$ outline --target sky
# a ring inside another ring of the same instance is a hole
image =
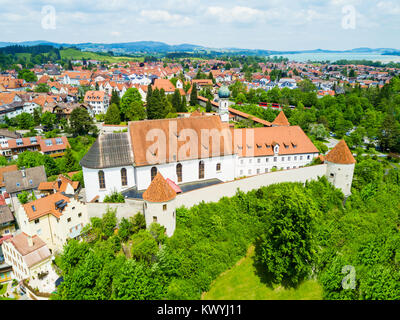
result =
[[[235,0],[140,0],[0,0],[0,42],[15,42],[35,40],[44,40],[62,43],[80,43],[84,42],[109,43],[139,41],[159,41],[171,44],[189,43],[215,48],[235,48],[281,50],[301,50],[316,49],[343,50],[361,47],[400,49],[400,0]]]

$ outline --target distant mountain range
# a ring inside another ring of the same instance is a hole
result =
[[[354,53],[394,55],[400,55],[400,50],[391,48],[359,48],[348,50],[325,50],[321,49],[292,51],[280,51],[257,49],[229,48],[213,48],[190,44],[170,45],[162,42],[150,41],[143,41],[120,43],[111,43],[107,44],[101,43],[81,43],[75,44],[50,42],[43,40],[37,40],[35,41],[13,42],[0,42],[0,47],[15,45],[32,46],[42,44],[50,45],[58,48],[63,47],[77,47],[83,51],[104,52],[112,51],[117,54],[152,53],[190,52],[208,52],[233,53],[267,55],[292,54],[305,53]]]

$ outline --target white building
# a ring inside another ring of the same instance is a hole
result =
[[[5,262],[13,267],[13,277],[19,281],[44,273],[49,272],[51,268],[51,262],[52,256],[45,242],[40,237],[36,235],[32,237],[22,232],[3,242],[3,253]]]
[[[63,245],[66,243],[67,239],[78,238],[85,224],[90,223],[87,214],[87,209],[85,204],[74,198],[74,195],[58,192],[20,206],[18,212],[18,220],[22,231],[31,236],[40,236],[52,252],[57,252],[62,251]]]
[[[87,91],[85,95],[84,102],[90,105],[92,109],[94,114],[104,114],[106,113],[109,106],[109,97],[105,92],[101,91]]]

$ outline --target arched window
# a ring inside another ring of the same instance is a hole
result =
[[[128,182],[127,177],[127,172],[126,168],[122,168],[121,171],[121,182],[122,186],[127,186]]]
[[[204,173],[205,169],[204,168],[204,163],[205,162],[201,161],[199,163],[199,179],[204,179]]]
[[[104,189],[106,188],[105,179],[104,173],[102,170],[98,172],[99,185],[100,189]]]
[[[182,164],[180,163],[179,162],[176,166],[176,171],[178,182],[182,182]]]
[[[157,174],[157,169],[156,167],[152,167],[151,170],[151,181],[153,181],[153,180]]]

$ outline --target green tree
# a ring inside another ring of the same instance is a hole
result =
[[[18,168],[20,169],[24,167],[26,168],[30,168],[42,165],[44,164],[44,155],[37,151],[24,151],[23,153],[19,154],[17,162]]]
[[[120,103],[120,97],[117,91],[113,89],[112,92],[112,93],[110,101],[110,105],[115,104],[118,106],[119,109]]]
[[[65,173],[70,172],[76,171],[81,169],[78,162],[75,158],[72,152],[72,150],[71,148],[67,148],[64,157],[65,164],[64,171]]]
[[[34,124],[35,126],[39,126],[41,123],[41,115],[40,108],[34,108],[33,114]]]
[[[146,230],[141,230],[132,236],[132,257],[137,260],[145,263],[150,264],[155,256],[158,250],[158,245],[156,241],[152,235]]]
[[[212,112],[212,105],[209,99],[207,101],[206,108],[206,112]]]
[[[86,135],[90,133],[97,134],[98,130],[94,123],[93,119],[90,116],[87,110],[83,108],[76,108],[71,112],[70,121],[70,126],[69,130],[71,134],[72,133],[74,137],[78,136],[82,136]]]
[[[119,300],[144,300],[161,299],[163,291],[163,286],[158,277],[153,274],[151,270],[144,265],[133,260],[126,260],[120,271],[113,280],[113,286],[112,299]]]
[[[238,104],[242,104],[247,102],[246,96],[242,93],[239,93],[235,99],[235,103]]]
[[[141,230],[144,229],[146,229],[146,223],[144,215],[139,212],[139,213],[136,214],[132,219],[133,228],[133,232],[136,233]]]
[[[190,96],[190,104],[191,106],[195,106],[198,102],[197,93],[197,87],[196,83],[193,83],[192,88],[192,90]]]
[[[400,123],[395,119],[394,114],[388,113],[383,121],[378,133],[378,139],[380,147],[385,151],[400,151]]]
[[[43,159],[44,158],[43,163],[45,168],[46,174],[48,177],[59,174],[60,172],[58,167],[54,159],[48,155],[44,155]]]
[[[160,91],[156,88],[155,91],[154,89],[147,105],[147,118],[150,119],[160,119],[164,118],[164,106],[161,99]]]
[[[146,112],[141,101],[133,101],[131,105],[130,109],[127,110],[126,115],[126,119],[128,120],[135,121],[142,120],[146,118]]]
[[[104,236],[108,238],[112,236],[114,234],[114,230],[116,227],[117,221],[116,214],[116,210],[117,209],[113,210],[110,208],[108,208],[106,212],[103,216],[102,221],[102,232]]]
[[[181,112],[182,106],[181,95],[179,89],[176,89],[172,97],[172,108],[177,112]]]
[[[18,72],[18,79],[23,79],[27,82],[36,82],[38,80],[36,75],[31,71],[26,69],[23,69]]]
[[[112,103],[107,110],[105,117],[105,124],[110,125],[119,125],[121,122],[120,116],[120,112],[118,107],[117,104],[113,103]]]
[[[315,258],[315,251],[314,220],[318,214],[318,210],[311,198],[307,196],[299,185],[295,185],[281,184],[269,192],[268,196],[269,204],[268,212],[266,214],[266,221],[265,228],[257,242],[256,249],[256,259],[271,278],[273,282],[280,283],[290,286],[295,286],[301,282],[310,273],[311,265]]]
[[[50,92],[50,88],[47,84],[41,83],[39,84],[35,87],[34,91],[40,93],[46,93]]]
[[[118,228],[118,235],[123,241],[127,241],[132,234],[134,233],[133,228],[134,227],[132,222],[125,218],[122,218]]]
[[[124,203],[125,201],[125,199],[123,195],[122,194],[115,191],[111,194],[110,195],[106,195],[103,201],[103,202],[108,203]]]
[[[48,111],[47,111],[42,114],[40,122],[46,129],[50,131],[53,130],[56,120],[56,115]]]
[[[29,129],[34,126],[34,120],[31,114],[24,112],[15,117],[15,121],[20,129]]]
[[[143,120],[145,117],[145,111],[143,107],[143,103],[139,92],[137,88],[129,88],[122,97],[120,105],[120,110],[121,116],[123,120]]]

